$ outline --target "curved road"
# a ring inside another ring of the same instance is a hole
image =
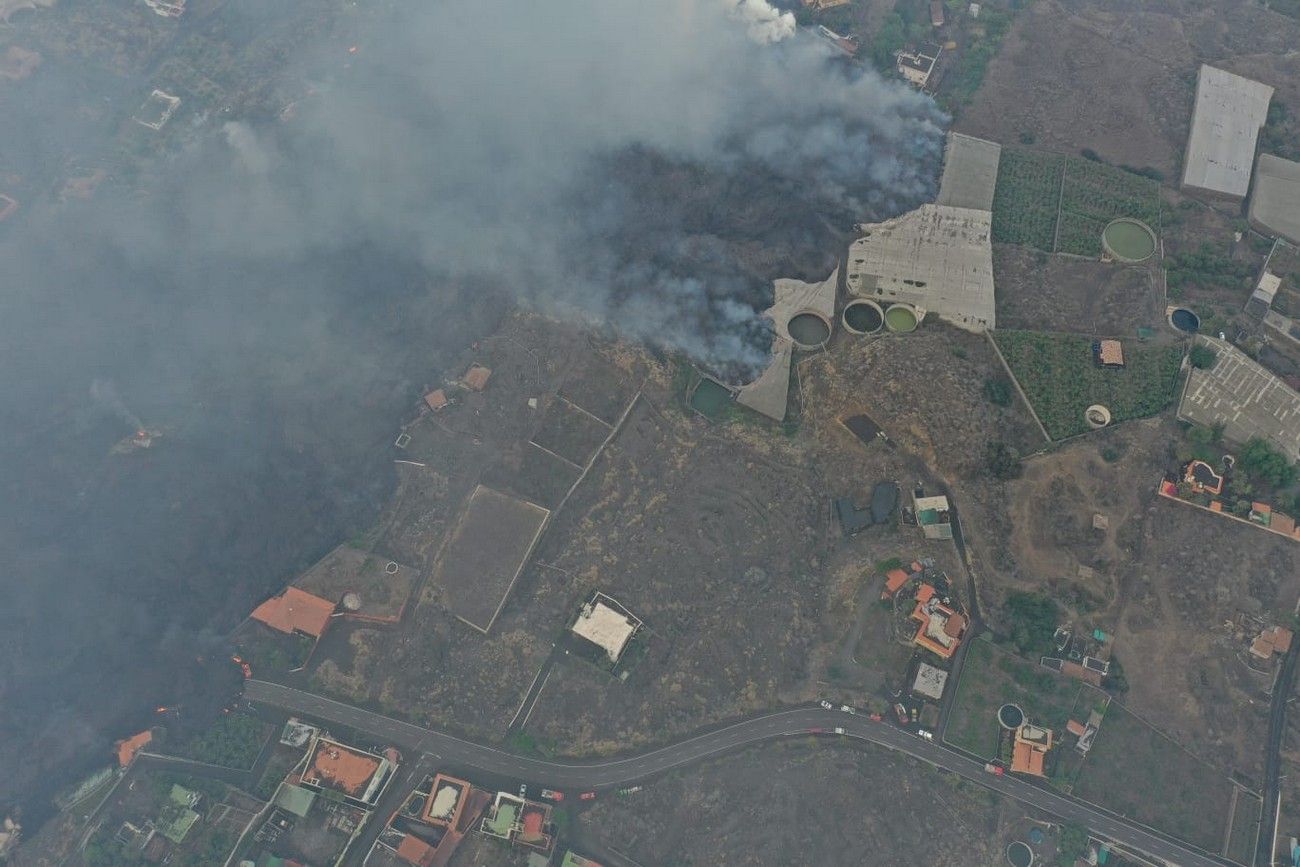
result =
[[[842,726],[846,734],[911,756],[1090,829],[1121,844],[1176,864],[1198,867],[1231,863],[1195,850],[1182,843],[1081,802],[1012,776],[992,776],[981,764],[933,741],[927,741],[886,723],[817,707],[785,710],[727,725],[664,747],[624,758],[571,762],[548,761],[515,754],[394,719],[307,692],[264,681],[250,680],[245,685],[245,699],[352,728],[380,740],[424,754],[420,762],[432,757],[438,761],[572,792],[626,785],[727,751],[779,737],[808,734],[810,729],[829,731]]]

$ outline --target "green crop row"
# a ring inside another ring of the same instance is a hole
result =
[[[1157,181],[1093,160],[1032,151],[1003,149],[1000,161],[993,204],[992,240],[996,242],[1025,245],[1045,250],[1095,257],[1102,253],[1100,234],[1106,223],[1121,216],[1142,220],[1158,233],[1160,222],[1160,186]]]

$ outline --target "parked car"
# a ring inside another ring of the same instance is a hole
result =
[[[518,795],[521,799],[526,798],[527,794],[527,784],[521,784],[519,788]]]
[[[908,716],[906,707],[900,703],[895,703],[894,708],[897,717],[900,724],[906,725],[908,722]]]
[[[984,767],[985,771],[997,776],[1002,776],[1006,773],[1003,766],[992,763],[986,763]]]
[[[870,720],[878,722],[883,720],[883,716],[878,712],[874,712],[869,715]]]
[[[851,714],[856,714],[856,710],[852,707],[847,705],[842,705],[839,709],[843,712]]]
[[[833,709],[833,704],[827,700],[823,700],[819,703],[822,708],[829,710]]]
[[[837,735],[845,735],[845,729],[841,727],[836,727],[833,732]]]
[[[917,732],[918,736],[928,741],[933,741],[933,733],[926,729],[918,729]]]
[[[555,790],[543,788],[541,792],[541,797],[555,802],[563,801],[565,797],[564,793]]]
[[[823,728],[815,727],[816,728],[811,728],[806,731],[810,734],[819,734],[824,733],[825,730]]]
[[[589,791],[580,794],[579,798],[584,801],[588,801],[596,799],[596,791]]]

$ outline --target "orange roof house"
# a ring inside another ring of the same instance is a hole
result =
[[[1121,341],[1108,339],[1099,341],[1098,350],[1098,362],[1104,366],[1111,367],[1124,367],[1124,358]]]
[[[374,794],[376,778],[383,776],[389,764],[386,759],[350,748],[339,743],[321,738],[317,743],[308,768],[302,775],[302,782],[323,788],[329,788],[364,801],[370,801]]]
[[[252,612],[251,617],[279,631],[289,634],[299,632],[318,638],[324,631],[335,608],[334,603],[289,585],[280,595],[263,602]]]
[[[473,363],[469,368],[463,377],[462,382],[465,387],[475,391],[481,391],[485,388],[492,373],[491,369],[479,364]]]
[[[919,626],[913,641],[915,645],[927,649],[945,659],[951,658],[959,645],[961,637],[966,627],[966,617],[934,599],[935,591],[931,585],[923,583],[918,590],[916,605],[910,618],[919,622]]]
[[[1274,653],[1284,654],[1289,651],[1293,637],[1292,630],[1279,626],[1263,630],[1252,643],[1249,649],[1251,654],[1261,659],[1267,660],[1271,658]]]
[[[1208,493],[1217,495],[1222,493],[1224,480],[1209,464],[1200,460],[1193,460],[1186,465],[1184,479],[1196,493]]]
[[[436,389],[425,395],[424,401],[429,408],[434,411],[441,410],[449,404],[449,399],[443,389]]]
[[[145,730],[129,738],[117,741],[115,746],[120,767],[126,768],[133,760],[138,752],[152,741],[152,730]]]
[[[908,579],[908,574],[901,569],[892,569],[886,572],[886,581],[884,590],[881,596],[882,599],[892,598],[905,583]]]
[[[1068,721],[1066,729],[1068,733],[1077,737],[1081,737],[1086,731],[1086,725],[1073,719]]]
[[[422,867],[431,863],[433,859],[434,849],[418,837],[408,833],[403,839],[396,851],[398,857],[410,864]]]
[[[1028,743],[1015,742],[1010,770],[1036,776],[1044,776],[1044,761],[1045,753],[1036,749]]]

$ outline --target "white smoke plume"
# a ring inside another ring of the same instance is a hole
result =
[[[796,31],[797,25],[793,13],[777,9],[765,0],[738,0],[732,7],[735,16],[746,22],[748,35],[756,42],[765,43],[777,42],[792,36]]]

